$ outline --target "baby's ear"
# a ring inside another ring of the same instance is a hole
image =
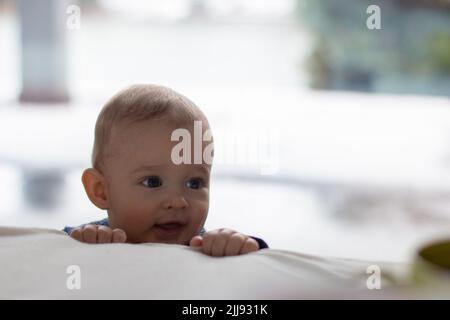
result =
[[[106,181],[104,175],[99,171],[93,168],[89,168],[84,171],[82,175],[82,182],[84,186],[86,192],[91,202],[99,208],[102,209],[109,209],[109,204],[106,186]]]

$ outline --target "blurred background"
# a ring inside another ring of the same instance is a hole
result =
[[[217,144],[207,228],[228,227],[263,238],[274,248],[326,256],[406,262],[419,244],[450,233],[450,0],[172,0],[168,1],[106,0],[102,1],[20,0],[0,0],[0,225],[62,229],[102,218],[106,215],[90,203],[83,190],[80,177],[83,169],[89,166],[95,120],[105,101],[120,89],[135,83],[155,83],[172,87],[197,103],[209,117]],[[379,7],[380,29],[368,28],[368,21],[374,13],[367,10],[371,4]]]

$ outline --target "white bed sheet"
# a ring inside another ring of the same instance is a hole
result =
[[[408,265],[314,257],[294,252],[268,249],[241,256],[216,258],[204,255],[196,249],[184,246],[160,244],[118,244],[92,245],[81,243],[56,230],[6,227],[0,227],[0,298],[7,299],[223,299],[290,299],[313,298],[348,298],[369,297],[373,294],[378,294],[385,289],[397,286],[404,281],[408,269]],[[369,276],[366,271],[370,265],[378,265],[382,272],[382,290],[369,290],[366,283]],[[74,273],[67,273],[68,267],[74,265],[79,267],[80,289],[68,289],[67,284],[68,278],[73,279]]]

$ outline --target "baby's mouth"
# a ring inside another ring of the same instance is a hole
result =
[[[177,235],[182,231],[186,224],[181,223],[177,222],[168,222],[170,223],[157,224],[153,225],[156,232],[161,238],[165,238],[172,237]]]
[[[171,230],[178,229],[184,226],[183,224],[174,222],[172,223],[156,224],[155,227],[160,228],[166,230]]]

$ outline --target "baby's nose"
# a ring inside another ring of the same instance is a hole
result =
[[[171,194],[166,201],[164,207],[167,209],[183,209],[188,207],[189,205],[185,197],[181,194]]]

